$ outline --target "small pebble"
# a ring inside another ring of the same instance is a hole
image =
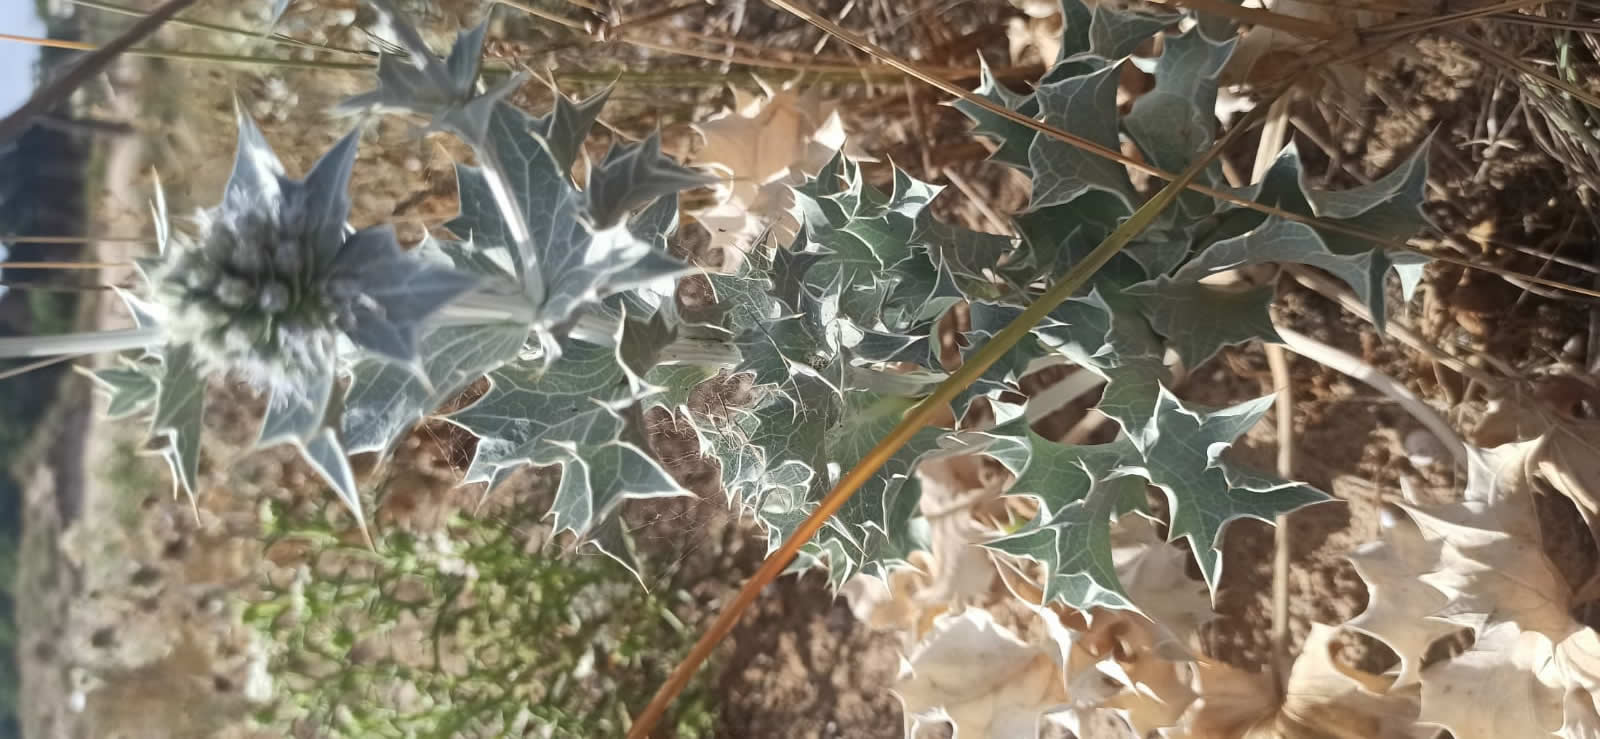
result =
[[[1449,457],[1449,452],[1435,435],[1425,430],[1418,429],[1407,433],[1403,443],[1407,457],[1413,466],[1420,468],[1437,463]]]
[[[1582,356],[1584,352],[1586,344],[1586,336],[1581,333],[1575,333],[1566,340],[1563,345],[1561,351],[1564,357],[1571,358],[1577,358]]]

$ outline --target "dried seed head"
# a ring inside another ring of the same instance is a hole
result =
[[[226,307],[235,309],[242,308],[252,301],[253,293],[249,284],[243,280],[235,277],[225,277],[216,286],[215,295],[217,302]]]
[[[317,162],[304,180],[290,180],[249,118],[241,117],[239,147],[222,202],[196,219],[200,232],[192,242],[175,235],[165,255],[165,265],[153,274],[158,299],[166,308],[168,332],[174,342],[191,344],[208,372],[235,373],[260,388],[298,392],[313,377],[327,377],[341,332],[361,347],[402,360],[414,359],[417,324],[471,284],[471,278],[404,254],[388,229],[371,229],[348,235],[345,223],[349,210],[348,179],[355,152],[356,134],[347,135]],[[386,288],[400,282],[417,285],[416,294],[396,294]]]
[[[262,286],[258,301],[261,310],[269,314],[280,314],[286,311],[290,306],[291,294],[289,288],[281,283],[273,282]]]

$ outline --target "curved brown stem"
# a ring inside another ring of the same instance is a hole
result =
[[[34,118],[47,112],[68,98],[78,87],[103,70],[119,55],[153,33],[162,25],[181,11],[194,4],[197,0],[169,0],[156,10],[140,20],[117,38],[82,58],[65,72],[39,89],[24,104],[0,121],[0,142],[6,142],[20,135],[32,122]]]

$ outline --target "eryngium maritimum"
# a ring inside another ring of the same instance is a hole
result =
[[[347,191],[357,144],[357,131],[346,135],[314,165],[303,180],[289,179],[254,122],[241,113],[236,158],[221,204],[201,214],[198,240],[175,243],[154,277],[158,298],[166,307],[168,333],[175,343],[193,343],[206,370],[235,373],[261,389],[288,390],[331,370],[336,339],[341,333],[361,348],[400,362],[414,361],[419,324],[475,283],[471,276],[405,254],[388,226],[353,231],[345,224],[351,203]]]

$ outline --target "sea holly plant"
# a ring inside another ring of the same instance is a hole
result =
[[[659,135],[623,142],[588,160],[583,188],[572,177],[608,93],[575,100],[557,93],[552,109],[536,116],[511,104],[515,81],[491,85],[478,78],[485,26],[474,27],[440,58],[387,2],[380,2],[407,54],[380,62],[376,90],[350,99],[339,110],[418,116],[473,148],[476,163],[457,166],[459,212],[442,233],[406,253],[383,226],[356,231],[346,224],[357,133],[348,134],[300,180],[288,179],[256,127],[241,116],[239,156],[221,204],[184,229],[168,228],[164,204],[156,210],[164,250],[145,267],[146,285],[129,299],[137,329],[0,347],[14,353],[129,351],[100,374],[117,416],[147,413],[184,490],[197,491],[205,382],[227,375],[246,378],[270,397],[260,441],[297,443],[360,521],[365,518],[347,454],[390,451],[413,425],[485,378],[487,390],[444,417],[478,438],[466,480],[494,489],[526,465],[557,465],[563,471],[551,516],[556,525],[626,560],[617,513],[627,500],[685,493],[649,452],[642,411],[663,404],[693,424],[705,453],[719,461],[724,492],[766,528],[774,548],[796,533],[832,488],[945,379],[950,326],[961,358],[983,351],[1062,277],[1090,260],[1150,199],[1122,167],[982,107],[959,104],[999,146],[994,159],[1029,176],[1033,201],[1011,220],[1016,239],[939,222],[930,208],[943,189],[895,168],[882,187],[842,152],[792,190],[793,240],[761,243],[729,273],[708,275],[717,309],[694,311],[676,303],[676,282],[697,270],[669,249],[679,229],[677,193],[712,180],[664,155]],[[1334,193],[1314,190],[1291,147],[1261,181],[1234,193],[1301,217],[1290,219],[1185,192],[953,399],[953,428],[918,429],[802,549],[795,567],[825,566],[836,586],[857,573],[881,573],[930,548],[919,464],[954,455],[986,455],[1015,478],[1007,493],[1034,499],[1033,513],[981,544],[1042,566],[1049,601],[1076,607],[1139,608],[1116,573],[1110,533],[1116,519],[1164,510],[1167,537],[1185,542],[1213,591],[1223,573],[1220,540],[1234,519],[1266,519],[1328,497],[1311,487],[1242,469],[1224,454],[1264,413],[1268,399],[1209,409],[1180,399],[1179,378],[1229,345],[1277,338],[1267,314],[1272,287],[1219,285],[1218,275],[1257,262],[1303,262],[1343,279],[1381,320],[1388,273],[1409,293],[1420,263],[1349,235],[1353,231],[1401,239],[1422,226],[1423,150],[1371,184]],[[1234,48],[1210,23],[1184,30],[1179,15],[1152,15],[1065,0],[1062,54],[1029,91],[1010,90],[986,71],[977,93],[998,105],[1113,150],[1129,140],[1146,161],[1226,190],[1220,165],[1200,166],[1216,144],[1217,76]],[[1048,411],[1021,393],[1024,376],[1061,362],[1076,365],[1103,385],[1096,409],[1115,422],[1115,436],[1104,443],[1068,445],[1038,435],[1026,421]],[[1143,41],[1163,35],[1153,91],[1120,113],[1116,98],[1117,69]],[[697,385],[724,370],[750,377],[748,403],[691,404]],[[1147,490],[1166,500],[1148,507]]]
[[[299,180],[290,179],[255,124],[241,112],[235,161],[220,204],[197,215],[193,237],[168,229],[163,198],[157,197],[158,258],[140,263],[146,294],[124,296],[139,328],[134,337],[143,354],[96,375],[113,392],[113,408],[121,415],[150,410],[153,434],[166,440],[164,452],[179,486],[192,497],[198,490],[200,438],[207,378],[220,375],[236,376],[269,397],[257,447],[292,442],[360,519],[360,499],[330,408],[334,408],[339,357],[360,352],[401,364],[416,362],[419,328],[445,305],[473,287],[477,277],[403,252],[388,225],[355,230],[346,224],[350,203],[348,187],[356,152],[357,132],[348,133]]]

